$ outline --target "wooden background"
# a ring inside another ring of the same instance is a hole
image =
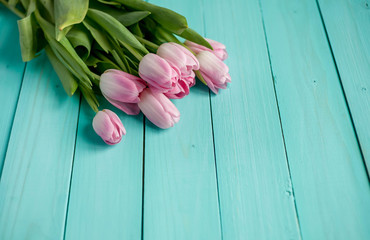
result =
[[[205,36],[226,43],[229,53],[228,63],[233,81],[229,88],[218,95],[210,94],[207,88],[198,84],[186,99],[173,101],[181,112],[181,121],[171,130],[159,130],[141,116],[131,117],[119,114],[128,132],[121,144],[112,147],[105,145],[93,131],[91,124],[93,113],[79,95],[70,98],[65,94],[61,85],[44,54],[27,64],[21,61],[16,20],[4,7],[0,7],[0,101],[2,105],[0,122],[0,240],[25,239],[150,239],[171,240],[208,239],[212,240],[261,239],[364,239],[370,239],[370,193],[368,172],[370,164],[370,2],[365,0],[154,0],[152,2],[175,10],[187,16],[190,25]]]

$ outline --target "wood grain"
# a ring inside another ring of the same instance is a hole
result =
[[[299,219],[301,226],[303,239],[370,239],[370,216],[370,190],[365,168],[362,159],[338,77],[317,6],[315,1],[307,0],[299,1],[261,0],[262,9],[277,94],[296,200]]]
[[[338,68],[340,76],[350,109],[359,140],[362,151],[367,164],[368,171],[370,171],[370,77],[370,1],[356,0],[355,1],[343,0],[334,1],[330,0],[320,0],[319,3],[330,42]]]
[[[181,113],[181,121],[171,129],[161,130],[154,126],[147,120],[145,134],[145,167],[144,200],[144,239],[175,239],[179,240],[184,239],[221,239],[221,234],[218,204],[216,175],[213,148],[212,131],[208,90],[203,86],[196,86],[191,89],[190,95],[183,99],[174,101]],[[157,0],[152,3],[164,6],[179,12],[187,16],[190,26],[202,33],[203,28],[201,15],[202,10],[197,1],[189,1]]]
[[[300,232],[296,216],[293,191],[286,159],[278,112],[261,17],[258,1],[234,0],[230,1],[216,0],[204,0],[204,7],[206,36],[226,44],[229,52],[229,58],[226,62],[229,66],[233,81],[227,90],[223,90],[217,96],[212,94],[212,107],[220,201],[223,236],[224,240],[247,239],[300,239]]]
[[[10,240],[15,239],[63,239],[63,234],[74,148],[79,104],[78,96],[70,98],[66,96],[62,86],[44,54],[28,64],[23,82],[10,140],[0,184],[0,239]]]
[[[128,116],[105,101],[101,97],[100,101],[104,104],[99,109],[109,108],[119,115],[127,131],[120,144],[113,146],[106,145],[93,130],[91,123],[95,114],[85,102],[81,105],[74,162],[67,222],[65,239],[141,239],[142,201],[143,134],[143,116]]]
[[[21,57],[20,48],[17,44],[19,40],[18,32],[17,28],[16,17],[1,5],[0,6],[0,20],[1,24],[0,33],[0,54],[1,58],[0,65],[0,72],[1,76],[0,85],[0,101],[2,105],[0,117],[0,178],[7,149],[9,137],[11,132],[13,120],[15,112],[24,71],[25,65],[22,61]]]

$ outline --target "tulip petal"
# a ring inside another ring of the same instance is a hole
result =
[[[119,109],[125,112],[126,114],[131,115],[136,115],[140,113],[140,110],[137,103],[125,103],[117,101],[108,97],[103,94],[104,97],[113,105]]]
[[[154,95],[150,89],[145,89],[140,96],[142,101],[138,103],[141,110],[148,119],[154,124],[163,129],[165,129],[174,126],[175,123],[179,121],[180,117],[180,113],[170,100],[165,96],[161,93],[155,94]]]
[[[101,75],[100,84],[100,88],[103,94],[114,100],[123,102],[132,103],[136,103],[140,101],[138,96],[145,87],[144,82],[139,78],[124,72],[117,70],[110,69],[112,70],[108,70]]]
[[[114,125],[112,124],[108,115],[102,111],[99,111],[94,118],[92,124],[95,131],[103,140],[105,139],[109,139],[112,134],[114,130]]]
[[[164,59],[154,54],[151,53],[144,56],[139,65],[139,73],[140,77],[147,81],[149,85],[158,89],[170,90],[172,86],[172,78],[174,73],[172,68],[168,62]]]

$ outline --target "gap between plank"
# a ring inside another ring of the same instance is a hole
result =
[[[146,120],[145,122],[146,117],[143,114],[143,157],[142,174],[142,208],[141,225],[141,240],[145,239],[144,238],[144,193],[145,175],[145,128],[146,128],[145,124]]]
[[[303,238],[302,235],[301,227],[296,200],[295,196],[294,185],[292,179],[290,166],[287,151],[285,137],[282,123],[281,114],[279,106],[279,103],[276,90],[274,73],[272,65],[269,47],[267,37],[262,7],[261,0],[258,0],[259,6],[260,7],[261,19],[263,27],[264,34],[266,47],[267,50],[271,76],[274,92],[276,105],[278,112],[279,122],[281,130],[281,133],[283,140],[284,149],[286,160],[288,171],[290,182],[292,186],[292,193],[295,211],[296,215],[296,219],[301,240]]]
[[[5,145],[6,152],[3,159],[2,164],[0,167],[0,181],[1,183],[2,174],[6,159],[7,154],[7,150],[9,146],[9,142],[13,126],[16,113],[18,106],[18,104],[21,92],[23,86],[24,78],[27,66],[27,61],[24,66],[23,72],[22,74],[22,78],[20,86],[18,93],[17,100],[16,102],[14,111],[10,128],[8,135],[8,138],[6,146]]]
[[[219,181],[217,167],[216,149],[215,142],[214,131],[213,118],[212,107],[211,94],[212,94],[209,88],[208,89],[208,93],[210,112],[211,127],[212,135],[212,139],[214,158],[214,162],[216,179],[217,195],[218,206],[219,220],[220,228],[221,240],[223,240],[223,227],[222,220],[221,205],[220,200]],[[204,0],[202,0],[200,5],[202,9],[203,30],[204,35],[206,38],[206,23],[204,7]]]
[[[66,209],[65,219],[64,223],[63,240],[65,240],[66,234],[67,222],[69,210],[70,197],[71,191],[72,180],[73,176],[74,164],[76,149],[76,147],[78,135],[79,121],[81,112],[82,98],[82,93],[80,93],[79,106],[77,119],[77,123],[75,135],[75,142],[74,147],[73,154],[70,177],[69,183],[68,194]]]
[[[358,136],[356,128],[348,101],[343,84],[335,57],[329,37],[325,23],[320,6],[318,0],[316,0],[316,4],[318,9],[325,35],[330,51],[335,68],[338,78],[343,95],[350,119],[355,136],[356,140],[361,156],[362,160],[362,161],[370,184],[370,175],[369,170],[370,172],[370,166],[366,165],[365,157],[363,153],[361,143]]]

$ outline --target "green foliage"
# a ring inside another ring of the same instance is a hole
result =
[[[19,30],[20,42],[22,57],[23,61],[27,62],[31,60],[36,57],[37,49],[37,24],[35,18],[33,14],[30,15],[20,20],[18,20],[18,26]]]
[[[69,96],[72,96],[78,88],[78,84],[76,79],[74,75],[70,73],[63,63],[59,60],[52,50],[50,46],[47,46],[45,49],[47,55],[54,69],[62,83],[64,89]]]
[[[89,0],[54,0],[54,4],[55,26],[55,35],[58,40],[66,34],[62,30],[69,26],[82,22],[88,10]]]
[[[156,52],[160,44],[167,42],[175,42],[181,44],[176,35],[207,47],[211,48],[210,44],[196,32],[188,27],[186,18],[174,11],[139,0],[7,0],[0,0],[6,7],[21,18],[18,23],[22,56],[24,61],[29,61],[38,56],[39,52],[44,49],[67,94],[71,96],[79,89],[93,110],[98,111],[99,104],[95,95],[99,93],[99,75],[108,69],[119,69],[134,75],[138,76],[138,67],[141,59],[150,52]],[[198,79],[203,80],[201,74],[197,72]]]

